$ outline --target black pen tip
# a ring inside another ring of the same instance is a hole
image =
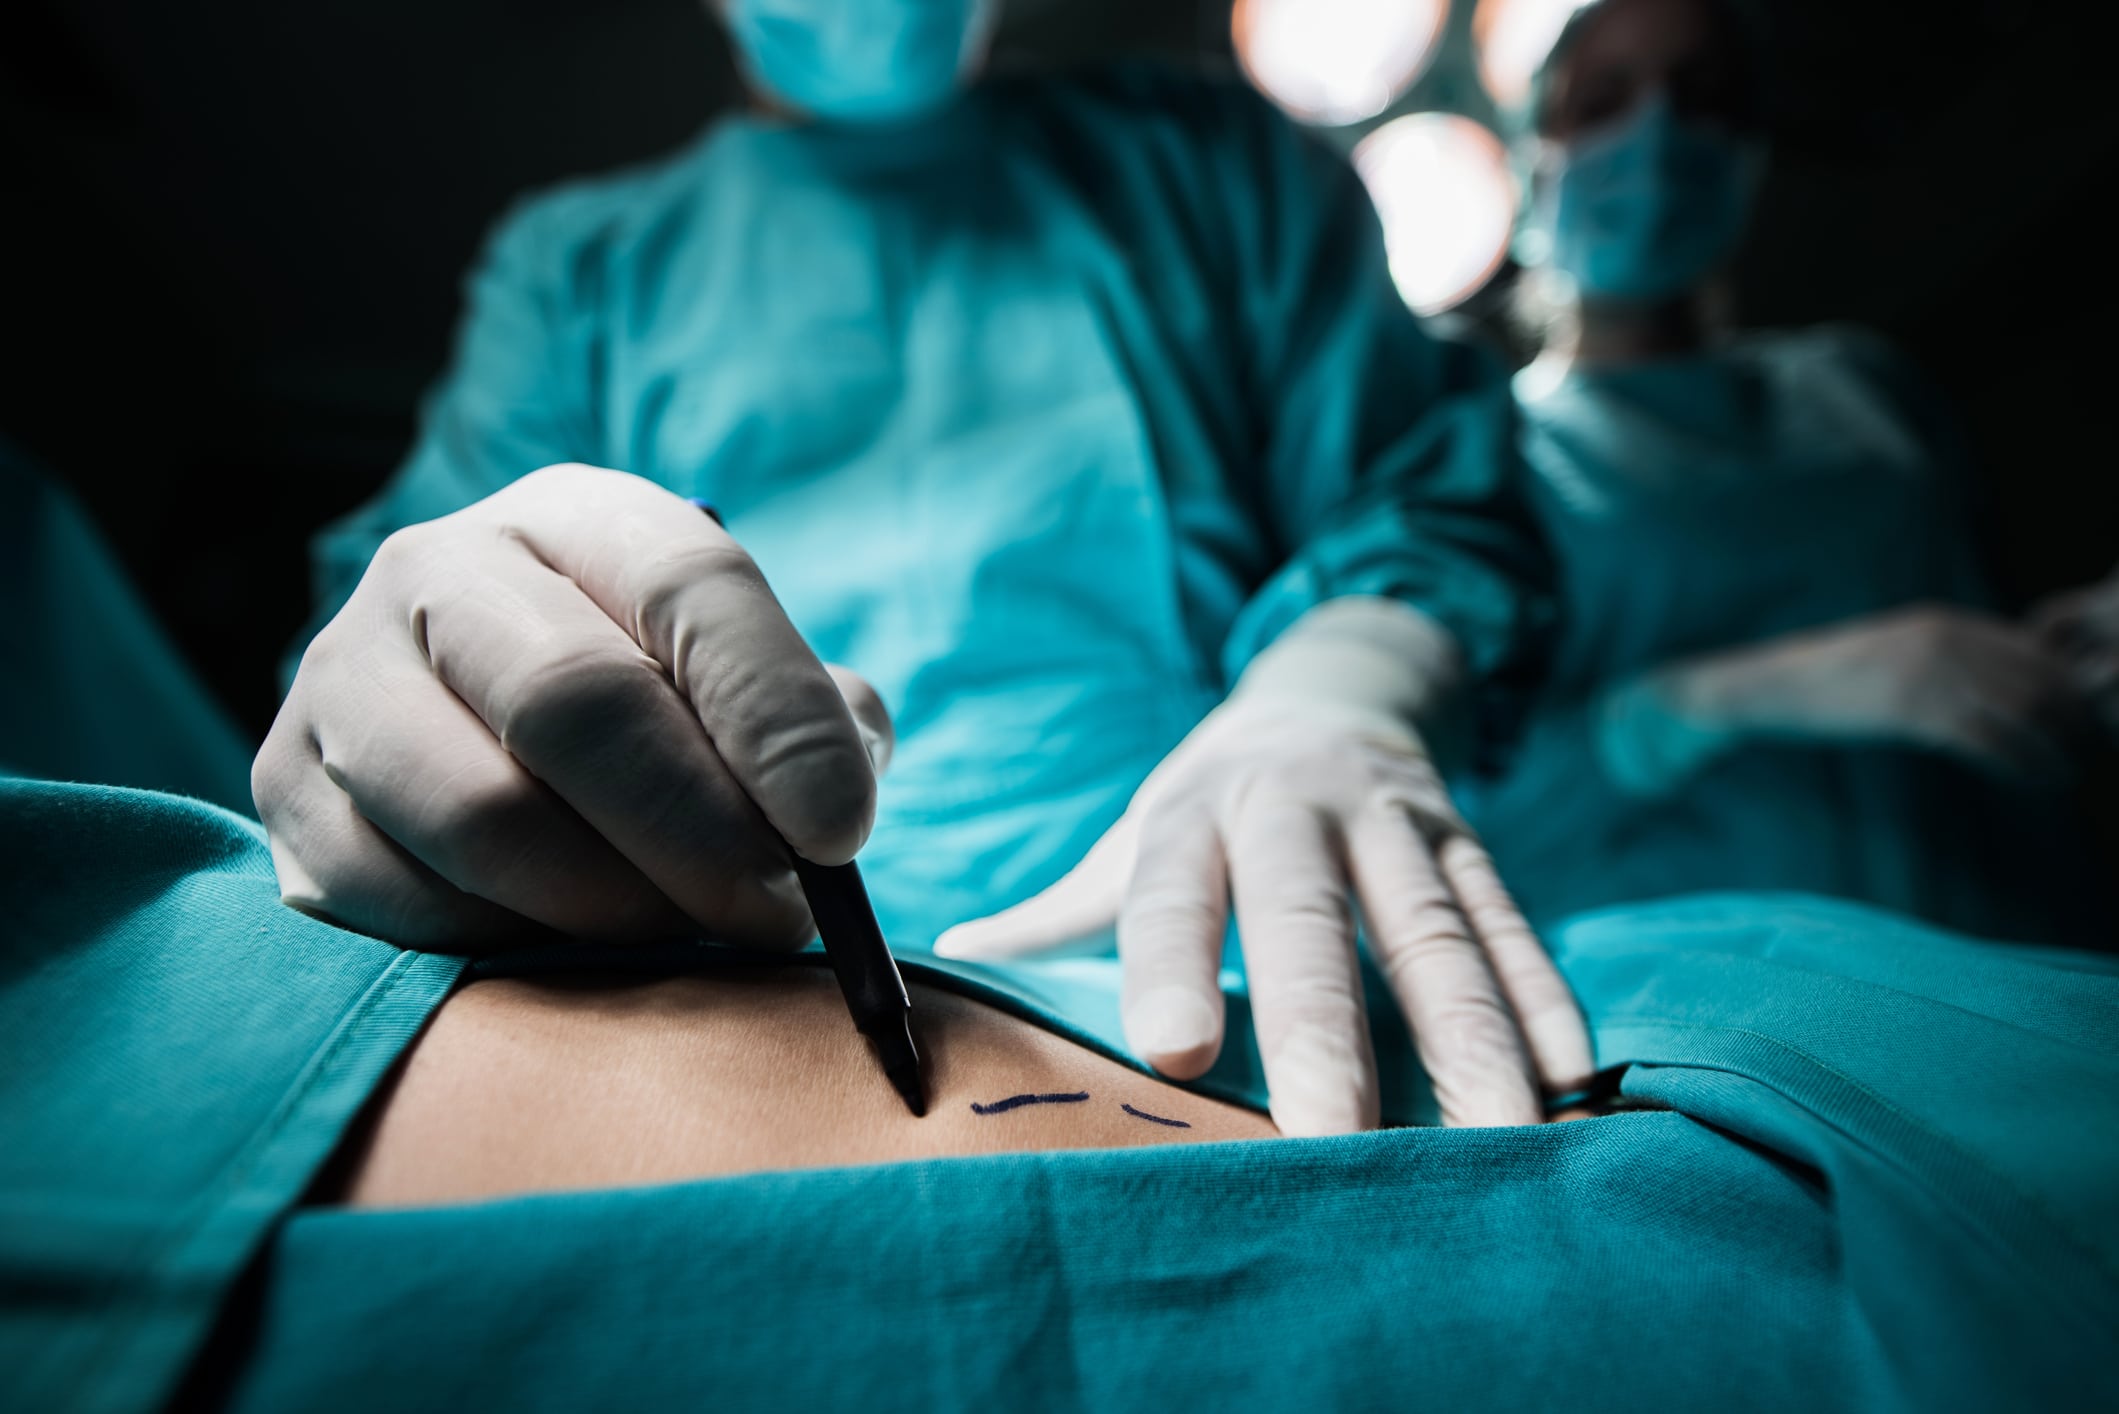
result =
[[[924,1117],[926,1110],[923,1080],[916,1066],[906,1067],[891,1068],[887,1073],[893,1085],[904,1100],[911,1113],[916,1117]]]
[[[909,1012],[902,1014],[897,1027],[886,1026],[871,1034],[871,1039],[887,1077],[915,1117],[924,1117],[927,1109],[924,1078],[919,1054],[913,1037]]]

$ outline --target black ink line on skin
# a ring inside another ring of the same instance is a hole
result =
[[[1130,1105],[1122,1102],[1122,1109],[1128,1114],[1159,1125],[1181,1128],[1191,1128],[1189,1122],[1157,1116],[1137,1109]]]
[[[1088,1091],[1070,1093],[1020,1094],[989,1104],[971,1103],[970,1107],[975,1114],[984,1115],[1000,1114],[1032,1104],[1061,1104],[1086,1102],[1089,1098]]]

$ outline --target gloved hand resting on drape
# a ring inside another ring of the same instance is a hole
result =
[[[2057,786],[2070,780],[2089,725],[2084,702],[2063,659],[2024,628],[1973,610],[1918,604],[1680,662],[1648,673],[1607,694],[1600,707],[1599,751],[1613,779],[1643,795],[1667,792],[1721,753],[1748,739],[1896,743],[1944,752],[2005,778]]]
[[[2029,623],[2041,642],[2064,659],[2078,690],[2090,701],[2108,736],[2119,742],[2119,570],[2101,581],[2048,599],[2033,609]]]
[[[1222,1047],[1224,1015],[1217,974],[1232,895],[1274,1120],[1285,1134],[1326,1134],[1374,1126],[1379,1107],[1357,959],[1354,897],[1372,949],[1410,1023],[1446,1123],[1519,1125],[1541,1119],[1540,1084],[1559,1090],[1582,1081],[1591,1068],[1589,1041],[1573,998],[1452,804],[1420,732],[1456,678],[1454,643],[1427,617],[1395,601],[1349,597],[1314,608],[1253,661],[1226,702],[1208,716],[1142,785],[1125,814],[1076,869],[1034,899],[942,935],[935,951],[954,958],[998,958],[1028,954],[1116,926],[1123,971],[1123,1016],[1129,1046],[1158,1069],[1180,1079],[1204,1074]]]

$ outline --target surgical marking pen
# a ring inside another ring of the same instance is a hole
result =
[[[909,998],[899,970],[885,942],[857,866],[852,862],[834,866],[818,865],[790,851],[794,867],[826,953],[857,1028],[868,1039],[886,1075],[915,1117],[925,1116],[926,1102],[920,1056],[911,1030]]]
[[[898,968],[884,939],[858,868],[852,861],[832,867],[811,862],[789,847],[788,852],[825,952],[857,1029],[866,1037],[886,1075],[915,1117],[925,1117],[926,1100],[921,1061],[911,1028],[909,997]],[[725,524],[717,510],[706,500],[689,499],[718,525]]]

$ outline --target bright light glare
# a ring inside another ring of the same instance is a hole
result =
[[[1457,115],[1429,111],[1396,119],[1368,135],[1354,150],[1353,161],[1369,192],[1383,224],[1391,274],[1402,297],[1419,314],[1433,314],[1455,306],[1482,287],[1499,267],[1505,254],[1516,209],[1516,192],[1501,142],[1481,124]]]
[[[1416,80],[1436,48],[1449,0],[1237,0],[1231,17],[1235,48],[1247,74],[1262,92],[1298,119],[1340,125],[1360,121],[1383,111]]]
[[[1589,0],[1480,0],[1473,18],[1474,39],[1478,49],[1481,76],[1491,96],[1506,109],[1527,103],[1534,74],[1552,47],[1569,17]]]

